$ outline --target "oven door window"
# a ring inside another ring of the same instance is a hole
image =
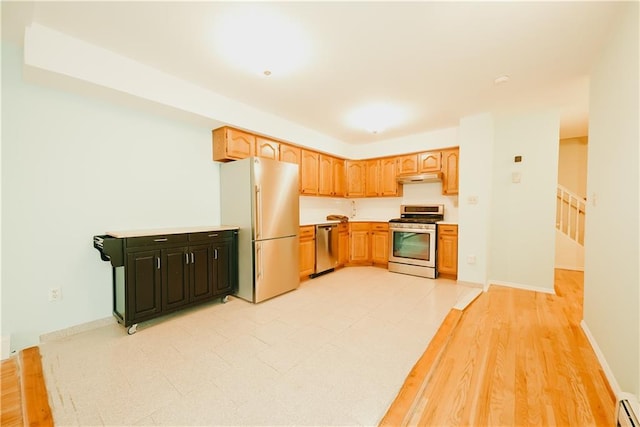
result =
[[[393,252],[393,257],[398,258],[403,258],[427,261],[431,261],[431,233],[427,232],[394,231],[392,235],[393,237],[393,244],[392,248]]]

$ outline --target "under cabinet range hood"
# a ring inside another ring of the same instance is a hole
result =
[[[416,183],[420,183],[437,182],[442,181],[443,176],[442,172],[434,172],[432,173],[428,173],[412,175],[400,176],[397,177],[397,182],[403,184]]]

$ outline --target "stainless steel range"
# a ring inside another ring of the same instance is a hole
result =
[[[389,220],[390,237],[389,262],[388,266],[389,271],[430,278],[437,278],[436,261],[436,222],[444,220],[444,204],[431,204],[427,205],[401,205],[401,217]]]

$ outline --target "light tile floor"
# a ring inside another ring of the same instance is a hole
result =
[[[423,352],[451,307],[479,291],[445,279],[434,280],[393,273],[375,267],[349,267],[302,283],[300,289],[256,305],[232,297],[226,305],[216,302],[178,313],[140,325],[136,334],[129,336],[121,325],[113,324],[41,344],[44,372],[56,425],[314,425],[377,425],[398,392],[411,368]]]

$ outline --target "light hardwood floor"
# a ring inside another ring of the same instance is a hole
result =
[[[38,346],[21,350],[19,354],[2,361],[2,400],[0,420],[0,426],[21,426],[44,427],[53,426],[53,420],[48,400],[48,396],[43,374],[40,354]]]
[[[398,396],[380,425],[471,426],[521,426],[528,425],[597,426],[614,425],[615,399],[593,350],[579,325],[582,314],[582,273],[560,270],[556,274],[556,291],[559,296],[496,286],[492,286],[459,315],[454,314],[453,327],[443,331],[438,342],[435,338],[422,359],[417,363]]]

